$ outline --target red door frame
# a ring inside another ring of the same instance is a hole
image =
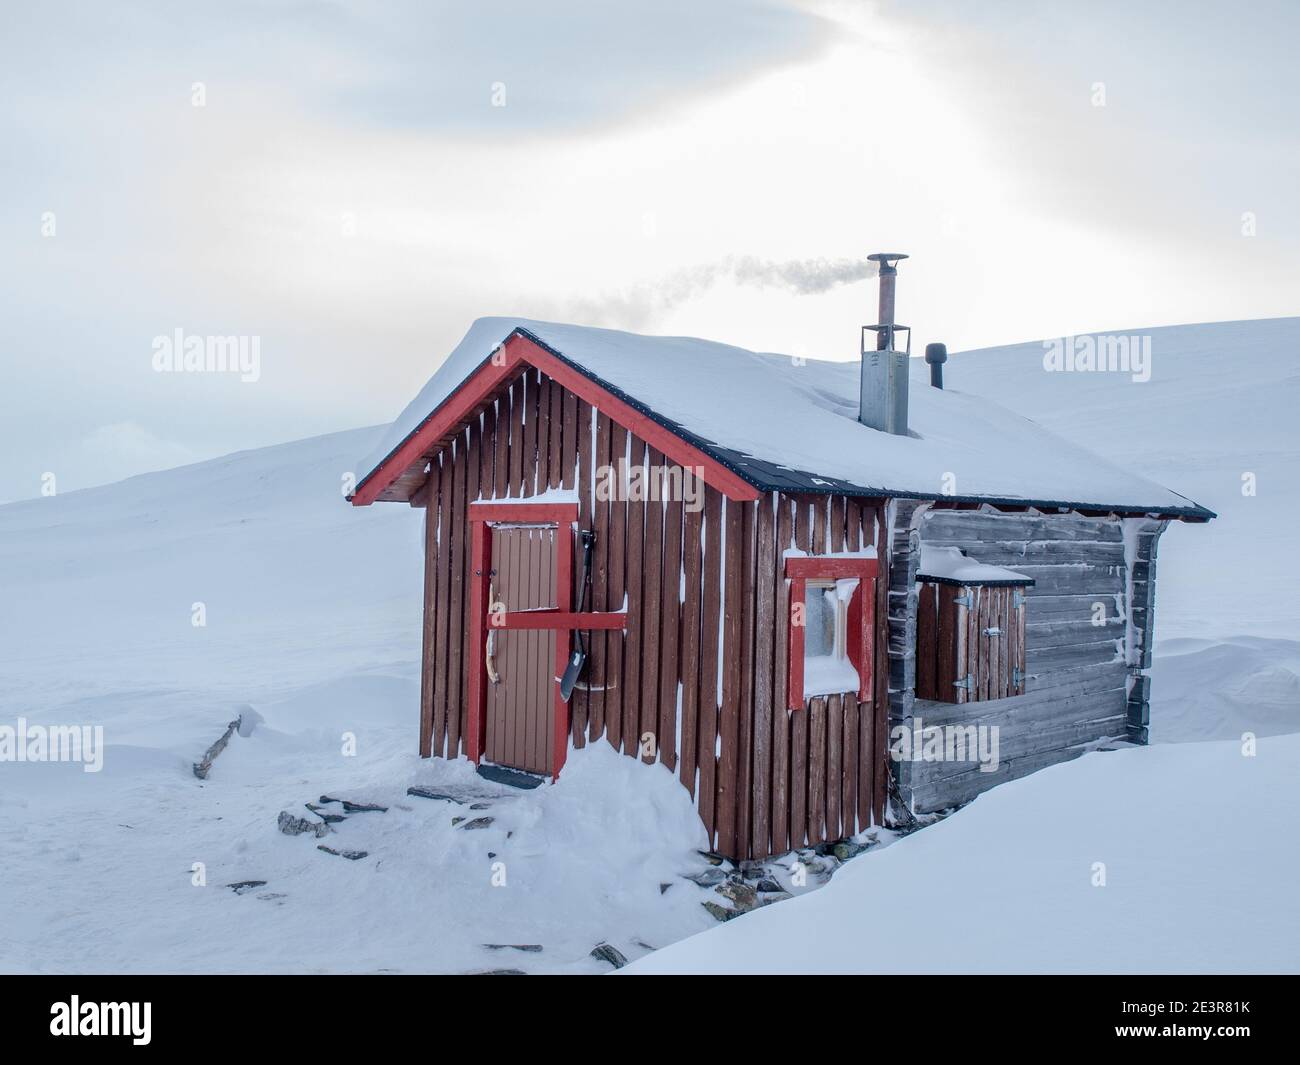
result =
[[[787,706],[794,711],[804,707],[804,672],[805,626],[795,624],[795,610],[805,602],[807,580],[812,579],[858,579],[859,583],[849,604],[847,622],[846,651],[859,676],[858,700],[862,703],[871,699],[873,674],[877,560],[869,557],[832,557],[803,556],[785,558],[785,576],[790,583],[788,631]]]
[[[571,653],[573,630],[626,628],[625,613],[573,613],[573,531],[578,521],[578,503],[516,502],[473,502],[468,509],[471,534],[471,575],[469,604],[470,642],[469,681],[466,748],[471,761],[479,765],[486,747],[486,633],[488,625],[508,629],[556,629],[555,676],[563,676]],[[501,612],[489,617],[488,589],[491,564],[491,538],[488,527],[503,521],[556,526],[556,608],[552,611]],[[557,779],[567,754],[570,723],[568,705],[561,696],[559,682],[554,682],[553,780]]]

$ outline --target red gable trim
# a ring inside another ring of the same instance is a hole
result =
[[[733,501],[755,501],[763,493],[724,465],[621,400],[525,336],[515,332],[500,347],[364,480],[350,500],[356,507],[369,505],[439,440],[456,430],[492,393],[519,373],[523,364],[534,367],[647,442],[675,464],[701,469],[704,482]]]

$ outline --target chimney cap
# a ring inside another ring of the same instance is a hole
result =
[[[868,254],[868,261],[878,263],[878,277],[890,277],[896,275],[896,262],[909,257],[903,253],[882,253]]]
[[[925,351],[925,362],[932,364],[941,364],[947,360],[947,352],[945,344],[940,342],[933,342],[927,344]]]

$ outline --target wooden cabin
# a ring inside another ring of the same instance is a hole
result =
[[[425,512],[424,625],[419,745],[422,756],[471,759],[554,779],[572,748],[605,741],[630,757],[662,762],[691,794],[717,851],[734,859],[759,858],[852,835],[874,823],[956,805],[997,784],[1115,738],[1146,742],[1156,544],[1169,521],[1205,521],[1211,512],[977,397],[919,384],[890,432],[864,425],[865,368],[752,352],[716,343],[509,319],[478,320],[366,462],[351,503],[404,502]],[[996,771],[970,761],[904,759],[892,741],[919,721],[928,727],[994,725],[1001,744]],[[586,660],[567,701],[560,682],[577,650]],[[924,365],[902,363],[902,388]],[[584,580],[583,551],[590,541],[590,580]]]

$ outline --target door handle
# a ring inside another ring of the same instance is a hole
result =
[[[490,626],[486,639],[485,654],[485,669],[490,683],[499,685],[500,679],[495,660],[497,629]],[[489,581],[488,599],[490,612],[496,605],[493,582]]]

